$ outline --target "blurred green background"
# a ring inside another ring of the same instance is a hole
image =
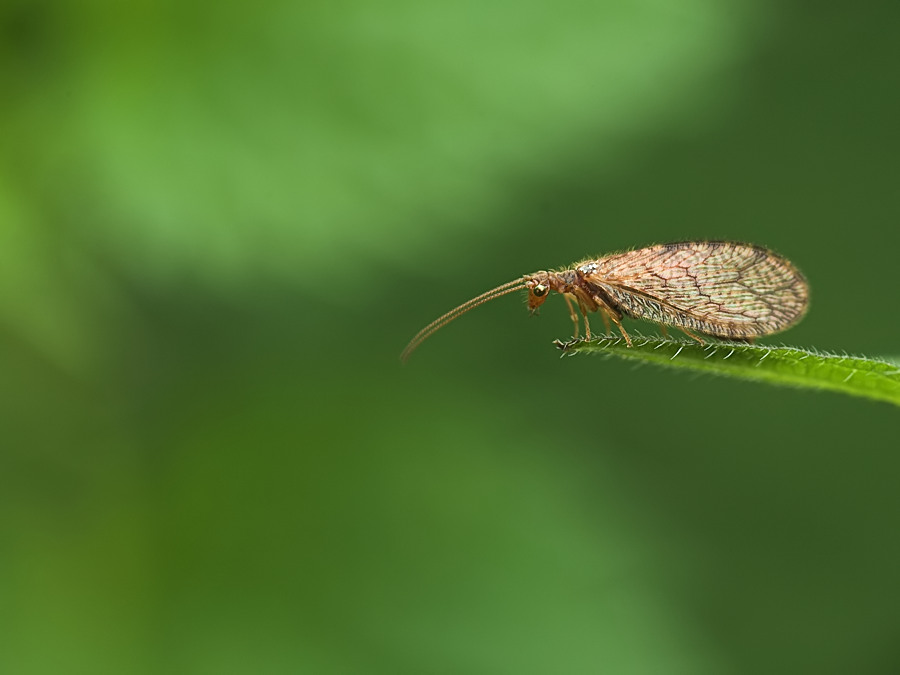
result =
[[[795,261],[812,282],[813,308],[800,326],[769,341],[873,355],[898,355],[897,279],[900,86],[896,41],[900,4],[731,0],[344,2],[209,3],[199,1],[5,0],[0,18],[0,673],[886,673],[900,670],[900,460],[897,411],[886,404],[647,369],[591,358],[559,359],[550,342],[572,332],[564,303],[554,297],[535,320],[512,295],[480,308],[433,337],[401,368],[398,354],[417,329],[460,302],[520,275],[615,250],[686,238],[731,238],[769,245]]]

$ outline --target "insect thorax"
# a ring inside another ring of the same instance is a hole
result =
[[[554,290],[561,293],[571,292],[572,287],[578,284],[578,275],[575,269],[567,269],[554,272],[548,272],[549,283]]]

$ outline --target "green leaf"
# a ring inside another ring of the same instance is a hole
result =
[[[659,364],[667,367],[705,372],[774,384],[833,391],[900,404],[900,366],[882,360],[826,353],[796,347],[756,345],[732,342],[715,342],[703,345],[697,343],[639,335],[632,337],[633,346],[627,346],[623,337],[605,336],[555,343],[565,354],[588,353],[617,357],[632,361]]]

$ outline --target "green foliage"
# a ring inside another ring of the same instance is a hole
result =
[[[701,346],[698,342],[655,337],[633,336],[633,347],[628,347],[623,338],[615,336],[601,336],[590,340],[577,340],[564,343],[557,341],[557,346],[567,354],[586,353],[614,356],[641,363],[651,363],[668,367],[704,372],[781,385],[842,392],[847,394],[900,404],[900,367],[883,360],[825,353],[797,347],[757,345],[733,342],[715,342]]]

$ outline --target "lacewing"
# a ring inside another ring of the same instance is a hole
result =
[[[755,245],[724,241],[691,241],[657,245],[584,261],[564,270],[535,272],[497,287],[466,302],[427,325],[410,341],[400,357],[404,363],[422,342],[442,327],[473,308],[498,297],[523,289],[528,291],[528,307],[534,314],[552,290],[563,295],[575,327],[574,338],[579,336],[579,317],[575,305],[583,318],[586,337],[591,337],[588,312],[599,312],[608,331],[613,322],[631,347],[631,341],[621,322],[623,316],[657,322],[661,327],[674,326],[702,344],[703,340],[692,331],[719,338],[748,341],[787,329],[802,319],[808,307],[809,291],[805,278],[789,261],[770,250]]]

